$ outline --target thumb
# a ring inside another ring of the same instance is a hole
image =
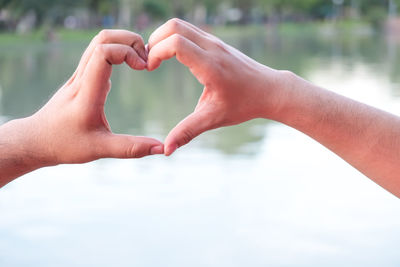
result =
[[[101,157],[118,158],[139,158],[150,155],[159,154],[163,154],[164,150],[163,144],[159,141],[155,139],[146,137],[139,137],[126,135],[112,134],[108,134],[102,141],[102,145],[103,149]]]
[[[213,117],[206,113],[205,112],[195,111],[183,120],[176,126],[171,130],[167,137],[165,141],[165,149],[164,154],[167,156],[171,155],[176,149],[188,143],[193,139],[202,133],[213,128]]]

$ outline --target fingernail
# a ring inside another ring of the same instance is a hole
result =
[[[142,69],[147,68],[147,64],[143,59],[139,57],[139,61],[138,59],[139,64],[138,68],[144,68]]]
[[[165,152],[166,157],[167,156],[169,156],[179,147],[175,144],[168,146]]]
[[[164,149],[162,145],[158,145],[156,146],[155,146],[150,149],[150,153],[151,155],[162,154],[164,153]]]
[[[146,67],[148,71],[150,71],[154,70],[153,66],[155,65],[153,64],[152,63],[148,61],[147,67]]]

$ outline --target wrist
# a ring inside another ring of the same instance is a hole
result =
[[[2,145],[7,147],[7,155],[17,163],[21,169],[28,169],[32,170],[48,166],[55,165],[50,154],[46,148],[46,144],[47,140],[40,134],[40,127],[33,116],[23,118],[10,121],[1,127],[0,138],[0,142]]]
[[[41,150],[37,149],[39,147],[36,143],[35,128],[31,118],[24,118],[10,121],[0,127],[0,188],[14,179],[22,175],[39,168],[51,165]]]
[[[296,83],[299,83],[298,78],[293,72],[285,70],[276,70],[266,67],[262,75],[264,80],[263,79],[260,83],[262,87],[263,94],[261,106],[261,118],[268,119],[280,122],[284,121],[288,114],[288,108],[293,100],[293,96],[296,90]]]
[[[315,125],[320,118],[317,115],[322,112],[323,95],[326,90],[318,87],[298,76],[290,71],[279,71],[278,77],[277,88],[279,92],[276,102],[278,103],[275,109],[272,119],[292,127],[300,130],[305,127],[309,127],[309,125]]]

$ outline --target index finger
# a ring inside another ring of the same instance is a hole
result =
[[[157,43],[154,47],[150,49],[148,57],[147,67],[149,71],[151,71],[159,67],[162,61],[169,59],[176,56],[177,60],[192,70],[197,67],[203,66],[207,61],[207,56],[206,51],[201,48],[196,44],[190,40],[183,36],[178,34],[173,34],[167,38]]]
[[[147,61],[147,53],[145,47],[144,42],[142,38],[139,34],[129,31],[125,30],[102,30],[93,38],[88,47],[83,54],[76,71],[73,76],[78,78],[82,76],[85,70],[87,65],[95,50],[97,45],[101,44],[105,44],[112,43],[121,44],[131,46],[144,61]]]
[[[175,34],[181,35],[194,43],[203,49],[207,49],[210,45],[210,41],[207,35],[199,29],[192,25],[180,19],[175,18],[169,20],[154,31],[149,38],[148,45],[150,51],[152,47],[161,41]]]
[[[112,64],[121,64],[125,62],[132,68],[138,70],[142,70],[146,68],[146,62],[142,59],[141,59],[133,48],[129,46],[120,44],[99,44],[96,48],[86,68],[81,81],[82,87],[81,92],[89,101],[104,104],[109,88],[109,84],[108,82],[111,76],[112,68]]]

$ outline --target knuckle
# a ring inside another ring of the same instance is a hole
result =
[[[134,142],[127,150],[126,153],[126,157],[129,158],[137,158],[137,146]]]
[[[94,52],[96,55],[100,55],[104,56],[106,53],[105,46],[102,44],[97,44],[95,47]]]
[[[295,79],[296,75],[291,71],[287,70],[282,70],[278,72],[281,76],[282,78],[283,76],[285,81],[286,80],[290,81],[294,79]]]
[[[183,23],[179,20],[181,19],[175,18],[171,18],[173,19],[168,20],[167,25],[170,31],[173,32],[178,32],[182,24]]]
[[[172,45],[177,48],[177,50],[182,47],[184,41],[184,37],[179,34],[176,33],[171,36],[172,41]]]
[[[142,37],[143,36],[138,35],[140,34],[134,33],[133,34],[133,45],[139,46],[144,45],[144,41]]]
[[[94,54],[98,57],[104,59],[108,64],[112,65],[112,60],[110,60],[110,55],[108,53],[108,49],[107,51],[106,45],[102,44],[97,44],[94,50]]]
[[[135,143],[134,143],[127,149],[126,156],[128,158],[140,158],[144,156],[145,156],[144,151],[144,150],[141,144]]]
[[[179,146],[182,146],[188,143],[195,137],[193,131],[192,131],[189,129],[185,129],[182,133],[180,140],[178,143]]]
[[[216,37],[213,41],[215,46],[217,50],[224,52],[228,52],[228,49],[225,43],[221,40],[217,38]]]
[[[110,34],[110,30],[104,29],[102,30],[98,33],[97,38],[99,43],[106,43]]]
[[[136,40],[140,42],[144,43],[144,39],[143,38],[140,34],[134,33],[133,33]]]

